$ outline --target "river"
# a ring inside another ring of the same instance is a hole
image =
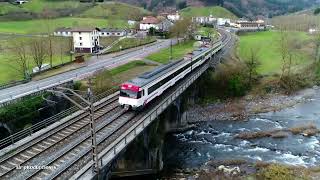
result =
[[[320,89],[308,89],[308,100],[295,106],[278,111],[258,114],[254,116],[250,116],[246,121],[221,121],[217,120],[197,123],[197,127],[192,130],[181,133],[171,134],[167,136],[165,142],[164,159],[165,169],[176,169],[199,168],[208,161],[214,160],[242,159],[251,162],[261,161],[268,162],[273,162],[291,165],[310,167],[320,165],[320,151],[319,136],[306,137],[299,134],[295,135],[289,133],[288,137],[284,138],[272,138],[270,137],[246,140],[234,138],[234,136],[242,132],[250,132],[289,128],[309,124],[313,124],[320,128]]]

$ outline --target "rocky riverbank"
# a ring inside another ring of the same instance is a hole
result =
[[[319,88],[318,86],[314,86],[313,88],[302,90],[291,95],[286,95],[278,93],[267,94],[264,96],[258,96],[248,95],[241,98],[234,99],[230,99],[223,102],[218,102],[206,105],[207,106],[199,105],[195,105],[188,110],[187,115],[187,122],[192,123],[207,121],[220,120],[246,120],[250,116],[261,113],[278,111],[285,108],[291,107],[299,103],[306,102],[312,100],[311,98],[316,92]]]

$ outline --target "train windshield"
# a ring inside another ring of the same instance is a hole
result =
[[[140,92],[136,92],[131,90],[123,90],[123,88],[120,92],[120,96],[123,97],[125,97],[137,99],[141,98],[141,90]]]

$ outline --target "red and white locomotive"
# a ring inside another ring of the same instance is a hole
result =
[[[145,73],[137,77],[122,84],[120,88],[120,93],[119,102],[121,106],[127,106],[133,110],[142,109],[145,105],[149,103],[158,96],[159,96],[166,90],[193,70],[201,65],[210,58],[218,51],[222,49],[222,44],[221,40],[220,40],[213,43],[213,45],[201,47],[190,54],[190,56],[178,61],[175,61],[161,66],[157,68],[152,71]]]

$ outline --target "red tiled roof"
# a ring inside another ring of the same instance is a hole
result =
[[[160,20],[154,17],[150,16],[146,17],[140,22],[143,24],[159,24],[160,22]]]

